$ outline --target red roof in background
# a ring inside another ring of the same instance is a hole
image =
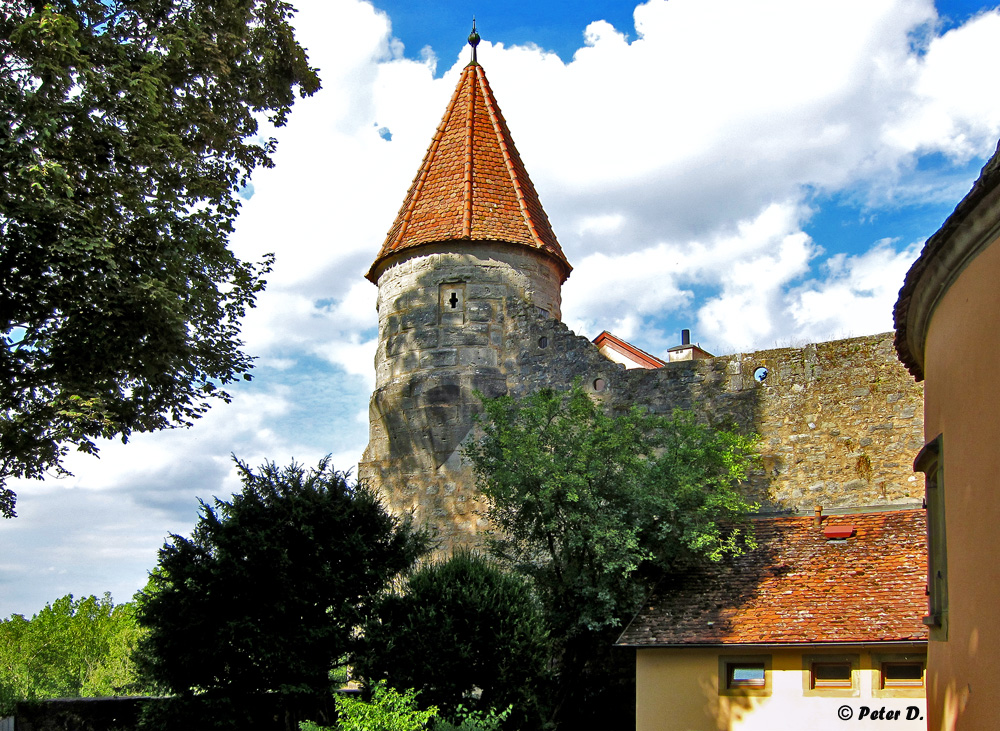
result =
[[[614,350],[627,357],[636,363],[647,369],[656,369],[667,365],[665,361],[642,350],[605,330],[592,341],[598,348],[607,347]]]
[[[375,261],[366,276],[374,283],[377,279],[376,269],[384,259],[399,251],[426,244],[458,240],[510,242],[539,250],[552,257],[561,265],[563,282],[572,270],[558,242],[518,153],[481,66],[474,63],[465,67],[454,94],[394,223]]]
[[[814,526],[813,517],[782,517],[751,520],[759,547],[743,556],[688,572],[673,586],[662,584],[621,635],[617,644],[631,646],[689,646],[731,644],[847,643],[927,640],[927,631],[921,620],[927,611],[925,512],[918,509],[825,516],[822,529]],[[834,525],[853,525],[854,535],[844,540],[827,540],[823,528]]]

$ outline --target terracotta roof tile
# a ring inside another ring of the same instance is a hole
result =
[[[740,557],[690,571],[677,581],[661,585],[622,634],[617,644],[629,646],[674,646],[734,644],[843,643],[927,640],[927,631],[921,620],[926,613],[926,554],[925,513],[921,509],[825,516],[824,525],[854,525],[854,536],[842,541],[827,541],[822,529],[814,527],[812,517],[784,517],[753,520],[759,548]]]
[[[559,262],[564,282],[571,270],[518,153],[481,66],[474,63],[464,69],[454,94],[400,210],[375,261],[366,276],[375,283],[381,262],[398,251],[426,244],[457,240],[476,241],[499,241],[523,245],[543,252]]]

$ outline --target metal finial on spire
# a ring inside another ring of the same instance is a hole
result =
[[[470,65],[478,65],[477,56],[477,47],[481,39],[476,29],[476,21],[474,16],[473,21],[473,28],[468,38],[468,42],[472,47],[472,60]]]

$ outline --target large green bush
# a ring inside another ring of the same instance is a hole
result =
[[[372,491],[351,483],[325,459],[313,470],[295,464],[281,468],[269,462],[256,471],[238,462],[244,489],[229,501],[216,500],[214,508],[202,502],[203,512],[190,539],[173,535],[160,552],[159,565],[140,601],[140,621],[149,630],[141,644],[139,658],[144,675],[170,692],[184,696],[205,695],[229,700],[265,693],[316,695],[330,692],[330,671],[345,660],[353,646],[355,632],[375,599],[398,573],[408,570],[427,547],[427,537],[404,520],[390,516]]]
[[[356,660],[356,672],[371,681],[385,680],[397,688],[417,688],[422,701],[440,707],[446,715],[454,714],[461,704],[472,710],[501,712],[512,704],[517,728],[531,728],[539,723],[547,685],[548,642],[538,602],[524,579],[506,572],[489,559],[467,551],[458,551],[449,559],[424,566],[409,576],[400,592],[387,595],[364,628],[364,650]]]
[[[553,663],[556,679],[552,720],[575,728],[607,728],[612,721],[620,724],[634,702],[634,667],[628,653],[611,651],[617,635],[658,579],[695,561],[715,560],[741,552],[753,539],[737,525],[741,516],[755,509],[738,487],[754,459],[754,439],[704,423],[682,410],[667,417],[637,407],[623,414],[609,414],[577,383],[566,393],[546,388],[519,401],[509,397],[484,400],[483,437],[464,452],[473,463],[487,507],[485,514],[496,530],[489,538],[489,551],[507,567],[530,580],[540,600],[553,644]]]
[[[345,696],[337,696],[336,705],[338,721],[335,727],[331,728],[321,726],[310,721],[300,723],[300,731],[419,731],[428,727],[429,722],[437,716],[437,708],[433,706],[425,710],[419,710],[416,699],[417,693],[411,689],[401,692],[387,686],[382,682],[374,687],[372,697],[370,702]]]

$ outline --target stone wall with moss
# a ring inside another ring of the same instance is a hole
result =
[[[614,412],[637,404],[665,414],[676,408],[692,410],[709,423],[759,435],[761,463],[748,488],[764,510],[809,510],[818,505],[828,508],[920,503],[924,487],[912,470],[912,460],[923,444],[923,391],[896,359],[891,332],[809,345],[719,356],[711,359],[669,363],[657,370],[626,370],[599,355],[587,339],[576,336],[560,322],[539,320],[526,313],[520,323],[512,323],[511,344],[520,340],[522,346],[506,365],[510,391],[519,396],[544,386],[563,387],[576,377]],[[754,377],[759,368],[767,375],[760,380]]]
[[[496,311],[492,340],[498,359],[481,372],[472,364],[461,373],[426,374],[373,395],[373,439],[359,472],[378,485],[395,511],[413,510],[418,518],[437,526],[444,545],[471,542],[483,528],[473,477],[456,444],[451,454],[428,460],[402,452],[420,451],[420,430],[429,427],[421,417],[407,421],[407,415],[434,413],[456,423],[433,425],[474,439],[471,388],[478,380],[489,383],[491,393],[507,392],[518,397],[544,387],[564,389],[577,379],[610,410],[620,412],[638,405],[666,414],[676,408],[692,410],[708,423],[758,435],[761,461],[745,488],[765,512],[921,503],[923,484],[911,470],[912,459],[923,443],[923,392],[897,361],[890,333],[787,348],[726,355],[704,360],[674,362],[656,370],[627,370],[603,357],[591,342],[515,297],[509,297]],[[442,374],[455,387],[445,396],[439,387]],[[402,423],[408,423],[415,434],[400,434]],[[392,439],[407,441],[394,451]]]

